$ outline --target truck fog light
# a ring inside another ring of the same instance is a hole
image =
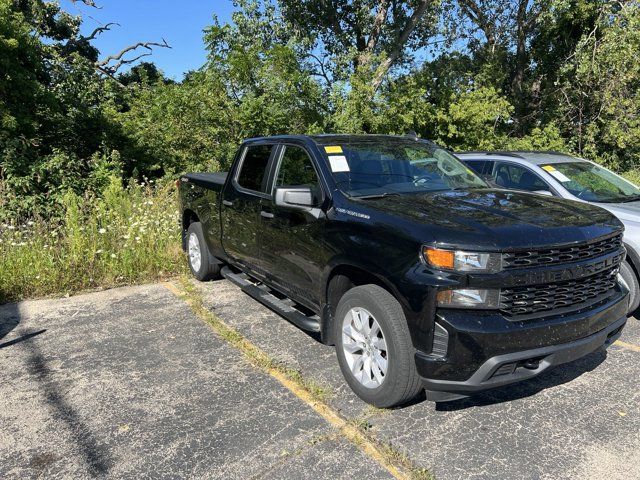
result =
[[[500,294],[499,290],[491,289],[449,289],[439,291],[437,295],[437,303],[439,307],[450,308],[469,308],[492,309],[498,309],[500,304]]]

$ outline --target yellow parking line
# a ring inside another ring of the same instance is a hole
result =
[[[640,353],[640,346],[639,346],[618,340],[614,343],[614,345],[630,350]]]
[[[175,295],[179,297],[182,295],[181,293],[172,283],[168,282],[162,282],[162,285],[172,293]]]
[[[194,294],[180,289],[168,281],[161,284],[179,298],[183,300],[188,304],[195,315],[210,325],[215,332],[256,364],[302,401],[309,406],[326,421],[341,433],[343,437],[384,468],[395,478],[399,480],[414,478],[433,478],[428,471],[412,467],[407,465],[407,461],[398,460],[391,448],[386,447],[351,423],[327,404],[319,400],[300,382],[291,378],[279,368],[270,366],[271,362],[255,361],[269,358],[268,354],[250,342],[232,327],[228,325],[208,310],[204,310],[199,299],[194,298]]]

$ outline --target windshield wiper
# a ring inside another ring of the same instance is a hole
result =
[[[370,199],[376,199],[383,198],[391,196],[398,196],[401,194],[394,192],[383,192],[385,193],[367,195],[359,196],[355,196],[352,198],[359,199],[367,200]]]

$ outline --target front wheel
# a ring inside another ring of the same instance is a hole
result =
[[[627,261],[623,261],[620,266],[620,277],[624,286],[630,291],[629,304],[629,314],[633,314],[637,310],[640,305],[640,287],[639,282],[634,270]]]
[[[192,273],[195,278],[201,281],[205,281],[220,277],[220,266],[209,252],[208,248],[203,236],[202,226],[200,222],[192,222],[188,228],[186,241],[188,261],[189,266]]]
[[[396,299],[387,291],[376,285],[365,285],[353,288],[343,296],[338,305],[335,318],[335,344],[339,364],[346,381],[354,392],[364,401],[377,407],[386,408],[404,404],[415,398],[422,389],[421,381],[416,369],[413,348],[404,312]]]

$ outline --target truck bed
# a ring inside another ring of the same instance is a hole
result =
[[[227,178],[228,172],[220,172],[216,173],[190,173],[186,174],[181,178],[186,178],[189,182],[205,188],[214,190],[221,191],[225,183]]]

